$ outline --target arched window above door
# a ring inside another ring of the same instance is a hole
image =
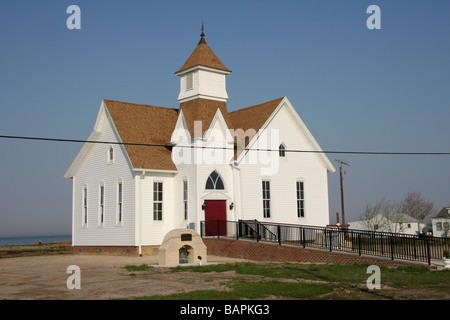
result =
[[[206,184],[205,189],[210,190],[224,190],[224,184],[222,179],[218,172],[214,170],[209,176],[206,182]]]

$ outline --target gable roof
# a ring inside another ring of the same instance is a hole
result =
[[[122,143],[151,144],[167,144],[170,140],[173,129],[177,120],[178,109],[131,103],[108,100],[104,100],[107,109],[113,121]],[[163,170],[175,170],[177,169],[171,158],[171,152],[167,147],[154,146],[124,145],[129,157],[134,168],[141,168]]]
[[[220,110],[229,128],[232,128],[232,122],[230,121],[229,114],[227,110],[226,103],[221,101],[198,98],[184,102],[180,104],[180,110],[182,110],[185,121],[189,131],[191,137],[199,136],[200,133],[202,137],[208,129],[218,109]],[[202,125],[202,132],[196,132],[194,127],[195,121],[201,121]]]
[[[252,140],[257,132],[265,123],[279,105],[284,98],[285,97],[280,98],[276,99],[263,103],[234,111],[228,114],[229,120],[233,126],[229,128],[234,130],[241,129],[245,132],[243,133],[248,133],[248,135],[245,139],[244,146],[238,145],[238,149],[235,154],[235,160],[243,152],[242,148],[247,147],[248,143]],[[248,129],[254,129],[254,131]]]
[[[440,212],[434,217],[436,218],[450,218],[450,207],[445,207],[443,208],[442,208]]]
[[[257,129],[261,128],[270,116],[279,105],[284,98],[285,97],[283,97],[276,99],[256,105],[248,107],[233,111],[228,114],[230,120],[233,125],[232,128],[235,129],[242,129],[245,131],[252,128]]]
[[[418,219],[414,218],[409,215],[402,213],[393,213],[395,214],[391,214],[388,218],[391,222],[402,223],[414,223],[418,222]]]
[[[176,171],[177,167],[172,160],[172,154],[170,144],[174,130],[181,112],[187,123],[192,123],[192,127],[188,124],[188,130],[193,133],[193,122],[197,120],[202,121],[202,137],[209,128],[214,117],[215,117],[218,109],[229,129],[242,129],[246,134],[250,133],[245,141],[244,147],[248,146],[260,129],[264,128],[279,108],[285,105],[291,106],[286,97],[276,99],[228,113],[226,109],[226,104],[202,99],[206,106],[204,110],[195,110],[202,101],[193,101],[191,108],[186,108],[182,103],[179,109],[109,100],[103,100],[104,109],[109,116],[119,137],[119,142],[123,143],[133,169],[162,170]],[[88,143],[83,148],[66,174],[65,178],[72,178],[83,158],[87,155],[87,150],[93,145]],[[313,150],[321,150],[304,124],[300,121],[299,125],[309,140]],[[330,173],[335,171],[325,154],[318,153],[318,156]],[[99,120],[97,120],[96,127],[88,140],[95,141],[99,133],[97,127]],[[237,150],[234,159],[236,160],[243,150]],[[99,115],[103,113],[101,108]],[[201,119],[196,119],[197,115]]]

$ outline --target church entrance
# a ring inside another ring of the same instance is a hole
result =
[[[205,235],[208,236],[218,236],[216,235],[222,236],[227,234],[227,226],[226,222],[227,218],[226,200],[205,200]]]

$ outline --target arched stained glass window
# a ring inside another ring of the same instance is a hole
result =
[[[222,179],[218,173],[216,172],[218,171],[213,171],[208,178],[206,184],[205,189],[210,190],[224,190],[224,184]]]

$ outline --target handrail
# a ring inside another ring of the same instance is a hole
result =
[[[256,233],[257,237],[256,235],[257,241],[258,241],[263,238],[268,240],[266,241],[271,241],[270,238],[263,236],[263,233],[265,236],[265,232],[269,232],[268,233],[273,236],[271,238],[275,240],[278,238],[276,234],[271,231],[262,223],[256,219],[252,220],[239,220],[240,223],[249,228]],[[261,228],[265,231],[264,233],[260,232],[260,228]],[[252,224],[254,224],[255,228],[252,227]]]
[[[269,222],[263,222],[256,220],[249,220],[228,221],[224,220],[216,221],[201,221],[201,236],[227,237],[256,239],[256,241],[278,241],[279,245],[285,244],[313,248],[326,249],[330,251],[337,251],[357,253],[359,255],[370,255],[387,257],[393,259],[402,259],[427,262],[430,266],[432,259],[441,259],[445,250],[450,251],[450,238],[439,238],[435,237],[372,231],[358,230],[344,228],[273,223]]]

